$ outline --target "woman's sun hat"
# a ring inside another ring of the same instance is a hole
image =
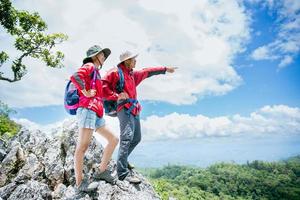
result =
[[[87,56],[88,57],[84,58],[83,63],[85,63],[91,58],[101,52],[103,52],[106,60],[107,58],[111,53],[111,50],[108,48],[106,48],[102,49],[99,45],[95,45],[91,47],[87,50],[86,54]]]

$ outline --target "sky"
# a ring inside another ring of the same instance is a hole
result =
[[[117,64],[121,52],[128,50],[139,52],[137,60],[137,69],[154,66],[174,66],[179,68],[176,73],[152,77],[144,81],[138,88],[138,97],[143,106],[141,117],[144,142],[181,141],[199,140],[210,137],[217,143],[222,138],[244,137],[246,142],[248,136],[271,138],[283,134],[292,140],[300,135],[300,59],[299,55],[300,43],[300,1],[294,0],[229,0],[225,1],[211,0],[196,1],[120,0],[106,1],[92,0],[80,1],[62,0],[58,3],[50,0],[29,0],[25,1],[13,1],[13,5],[19,9],[38,12],[47,23],[49,33],[60,32],[67,34],[70,39],[56,47],[65,53],[64,68],[59,69],[47,68],[44,63],[34,59],[26,59],[25,62],[28,67],[28,73],[22,80],[15,83],[0,82],[0,99],[18,112],[12,117],[18,122],[32,128],[38,128],[47,131],[67,120],[74,119],[65,112],[63,106],[63,95],[65,86],[69,77],[80,65],[87,49],[95,44],[110,48],[112,53],[105,63],[101,72],[102,76],[111,68]],[[0,26],[0,48],[8,51],[12,58],[21,54],[13,49],[13,39]],[[106,117],[106,121],[117,135],[119,131],[117,119]],[[2,67],[1,71],[10,76],[10,63]],[[300,153],[294,144],[287,152]]]

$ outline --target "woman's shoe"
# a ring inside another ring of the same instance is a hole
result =
[[[89,184],[88,179],[87,177],[84,177],[81,182],[79,186],[76,186],[76,190],[79,192],[88,192],[89,191],[88,188]]]
[[[99,171],[101,170],[97,170],[94,174],[94,176],[93,174],[94,179],[99,180],[103,180],[109,183],[114,184],[116,183],[116,178],[112,176],[109,170],[106,170],[102,172]]]

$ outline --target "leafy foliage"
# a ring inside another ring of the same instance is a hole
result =
[[[256,161],[243,165],[239,165],[231,163],[224,163],[216,164],[206,169],[181,166],[167,166],[161,169],[152,170],[148,175],[150,177],[156,191],[161,195],[162,199],[168,199],[171,197],[184,200],[189,199],[193,200],[204,199],[272,199],[293,200],[300,199],[300,156],[296,156],[285,161],[275,162],[270,162]]]
[[[20,125],[15,122],[9,118],[9,114],[14,113],[15,111],[9,108],[7,105],[0,101],[0,139],[5,140],[5,138],[15,136],[13,135],[17,134],[20,129]]]
[[[11,0],[0,0],[0,22],[3,27],[11,36],[15,38],[14,47],[22,53],[19,57],[12,61],[12,65],[11,68],[14,74],[14,78],[10,78],[4,77],[4,73],[0,71],[0,79],[5,81],[14,82],[19,80],[27,73],[26,67],[23,63],[23,59],[27,57],[35,58],[40,59],[45,62],[47,66],[54,67],[61,67],[63,66],[61,62],[64,58],[64,54],[59,51],[54,52],[50,51],[56,46],[54,45],[61,43],[67,39],[67,36],[61,33],[46,34],[45,32],[47,29],[47,25],[41,18],[38,13],[30,13],[27,11],[20,11],[15,9],[12,5]],[[4,51],[0,51],[0,67],[9,60],[9,55]]]

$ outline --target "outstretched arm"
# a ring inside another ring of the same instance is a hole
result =
[[[143,80],[152,76],[161,74],[165,74],[167,72],[172,73],[178,68],[172,67],[148,67],[150,68],[145,68],[141,70],[135,71],[134,72],[134,78],[136,85],[136,86],[140,84]]]

